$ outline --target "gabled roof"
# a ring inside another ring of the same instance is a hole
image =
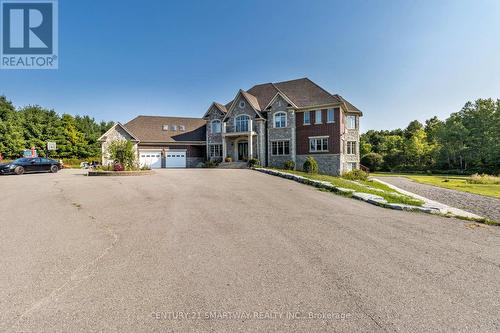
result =
[[[149,116],[142,115],[135,118],[124,125],[127,129],[134,133],[137,138],[142,142],[168,142],[172,143],[179,142],[206,141],[206,127],[205,129],[206,120],[199,118],[175,117]],[[168,125],[168,130],[163,129],[163,125]],[[184,126],[184,130],[180,130],[180,126]],[[176,130],[174,131],[172,126],[176,126]]]
[[[205,119],[208,115],[208,114],[212,108],[212,107],[216,107],[219,110],[224,114],[228,113],[227,112],[227,110],[225,106],[219,103],[215,102],[213,102],[206,112],[202,118]]]
[[[274,83],[267,83],[256,85],[245,92],[257,100],[251,103],[259,106],[259,111],[263,111],[276,96],[279,92],[291,102],[292,106],[299,109],[304,108],[334,104],[342,105],[349,111],[356,112],[360,112],[357,108],[337,94],[333,95],[309,79],[303,78],[293,80]],[[225,105],[228,110],[233,105],[234,100]]]
[[[240,89],[234,99],[233,99],[224,119],[225,120],[230,114],[235,107],[236,101],[238,100],[238,96],[242,96],[252,108],[256,113],[259,118],[264,119],[264,118],[261,113],[261,109],[258,101],[256,97],[241,89]]]
[[[126,133],[130,135],[134,142],[135,141],[139,141],[139,139],[128,129],[122,124],[119,122],[117,122],[100,137],[99,137],[98,141],[105,141],[105,138],[108,136],[111,131],[117,127],[119,127],[123,129]]]

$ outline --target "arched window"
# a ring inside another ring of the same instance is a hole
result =
[[[221,133],[221,121],[219,120],[213,120],[211,123],[211,129],[212,133]]]
[[[286,127],[286,113],[284,112],[278,112],[274,114],[274,127],[277,128],[282,128]]]
[[[240,115],[235,118],[235,122],[236,132],[247,132],[249,129],[248,130],[249,116],[247,115]]]

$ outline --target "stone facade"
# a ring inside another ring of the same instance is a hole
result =
[[[265,140],[265,120],[258,115],[247,100],[240,94],[231,110],[229,115],[226,116],[225,123],[226,133],[222,135],[222,140],[225,140],[226,148],[226,156],[231,157],[233,161],[238,161],[238,143],[243,142],[248,142],[250,145],[250,140],[249,135],[245,134],[239,135],[231,135],[231,133],[236,133],[236,118],[242,115],[248,116],[250,120],[251,126],[250,130],[254,132],[251,139],[252,143],[252,156],[248,155],[248,159],[255,158],[259,159],[261,161],[265,160],[265,149],[266,145]],[[214,143],[211,138],[207,137],[207,143],[210,144]]]
[[[278,95],[267,112],[267,126],[268,136],[267,153],[268,159],[267,166],[282,168],[285,162],[291,160],[295,162],[296,156],[295,131],[295,114],[294,110],[288,107],[288,102]],[[272,141],[289,141],[289,155],[272,155]],[[275,115],[284,112],[286,115],[286,126],[283,128],[277,128],[275,125]]]
[[[223,158],[213,157],[210,156],[210,145],[222,145],[222,122],[225,116],[226,115],[213,104],[207,113],[206,116],[207,123],[206,128],[207,158],[213,161],[221,161]],[[212,131],[212,121],[221,121],[221,133],[216,133]]]
[[[308,156],[312,156],[316,160],[318,164],[319,172],[324,174],[337,175],[337,176],[341,174],[341,154],[319,154],[321,155],[313,154],[307,155],[296,155],[296,170],[303,170],[303,165],[305,161]]]
[[[118,124],[114,125],[106,134],[104,139],[101,144],[102,162],[103,165],[108,165],[114,162],[109,158],[108,149],[110,143],[114,141],[127,140],[132,140],[134,143],[134,149],[136,153],[136,157],[138,158],[138,146],[136,141],[134,141],[134,138]]]
[[[342,136],[342,155],[340,174],[341,174],[350,170],[349,164],[354,163],[356,169],[360,167],[360,149],[359,144],[360,140],[359,125],[359,117],[356,117],[356,129],[351,129],[345,128],[345,132]],[[355,149],[355,154],[348,154],[347,142],[352,141],[356,142]]]

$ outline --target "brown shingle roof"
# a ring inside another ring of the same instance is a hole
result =
[[[136,137],[142,142],[173,142],[171,143],[190,141],[206,141],[206,121],[200,118],[171,117],[151,116],[142,116],[142,115],[135,118],[124,125]],[[163,125],[168,125],[168,131],[163,130]],[[172,129],[174,124],[177,128],[174,132]],[[184,126],[185,130],[180,130],[180,126]]]
[[[227,109],[226,106],[223,105],[217,102],[214,102],[214,105],[222,111],[222,112],[227,113]]]
[[[266,107],[278,91],[287,96],[290,101],[300,108],[312,107],[320,105],[335,104],[344,104],[349,111],[361,112],[356,107],[338,95],[333,95],[309,79],[307,78],[303,78],[293,80],[274,83],[268,83],[256,85],[246,91],[250,95],[255,97],[261,110]],[[232,101],[225,105],[227,109],[231,105]]]

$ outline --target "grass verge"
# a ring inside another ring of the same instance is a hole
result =
[[[500,198],[500,184],[475,184],[473,178],[469,176],[455,175],[428,175],[420,174],[388,173],[371,173],[370,176],[377,176],[384,177],[388,176],[405,177],[420,183],[427,184],[440,187],[465,192],[487,196],[498,198]]]
[[[422,206],[423,202],[420,200],[404,195],[385,185],[372,181],[359,181],[359,184],[355,182],[338,177],[319,174],[310,174],[300,171],[276,169],[280,171],[302,176],[311,179],[329,182],[335,186],[351,189],[357,192],[366,193],[381,196],[390,203],[407,204],[407,205]],[[366,186],[373,188],[374,189],[367,188]]]

